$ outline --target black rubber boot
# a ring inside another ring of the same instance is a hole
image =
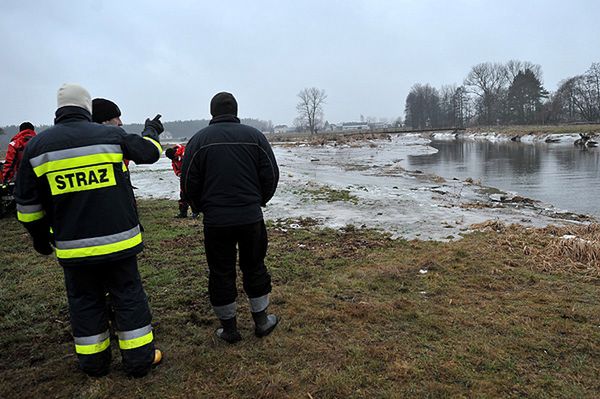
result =
[[[276,315],[272,314],[267,314],[265,309],[264,311],[258,312],[252,312],[252,316],[255,323],[255,335],[258,337],[263,337],[268,335],[274,330],[278,323],[279,319]]]
[[[217,337],[218,337],[231,344],[241,341],[242,338],[237,328],[237,322],[236,317],[232,317],[234,318],[223,320],[221,319],[220,321],[222,328],[217,329],[215,333]]]
[[[188,209],[188,205],[186,204],[181,204],[180,202],[179,207],[179,214],[174,217],[179,218],[187,218]]]

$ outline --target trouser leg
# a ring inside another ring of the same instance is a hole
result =
[[[235,316],[235,301],[237,296],[236,281],[236,256],[237,258],[236,242],[232,233],[232,229],[228,227],[218,227],[204,226],[204,239],[205,249],[209,271],[209,296],[211,304],[215,310],[215,312],[220,319],[226,319]]]
[[[189,208],[189,204],[185,200],[183,197],[183,194],[180,190],[180,199],[178,200],[179,212],[179,216],[183,217],[187,217],[187,213]]]
[[[146,294],[144,291],[137,267],[137,260],[135,256],[107,264],[108,286],[115,314],[116,329],[124,367],[127,373],[136,376],[143,376],[150,370],[154,357],[154,338],[151,323],[152,318]]]
[[[240,254],[240,268],[243,274],[243,283],[244,289],[249,298],[252,312],[258,312],[264,310],[268,304],[268,295],[271,291],[271,277],[267,270],[264,261],[267,252],[268,240],[264,220],[256,223],[239,227],[238,243]]]
[[[87,374],[93,376],[100,376],[108,373],[111,359],[110,342],[106,309],[104,283],[106,277],[100,265],[72,265],[63,267],[70,314],[71,325],[75,343],[75,347],[80,367]]]

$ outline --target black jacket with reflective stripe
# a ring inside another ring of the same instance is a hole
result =
[[[241,124],[238,118],[232,115],[222,115],[211,120],[209,126],[197,132],[187,144],[182,166],[181,184],[182,193],[195,212],[201,211],[204,215],[204,225],[229,226],[249,224],[260,221],[263,217],[261,209],[274,195],[279,179],[278,165],[270,145],[263,134],[255,128]]]
[[[52,228],[57,257],[62,265],[77,263],[94,263],[120,259],[139,253],[143,248],[134,196],[123,166],[123,158],[128,159],[140,164],[156,162],[160,157],[161,151],[157,133],[151,130],[144,131],[141,136],[127,133],[119,127],[91,123],[90,113],[81,108],[68,106],[57,110],[54,126],[42,132],[30,141],[24,152],[15,192],[19,220],[23,222],[35,240],[49,240],[47,233]]]

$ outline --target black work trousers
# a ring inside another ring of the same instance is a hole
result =
[[[187,214],[189,208],[189,204],[188,203],[184,198],[183,192],[181,190],[180,192],[180,198],[178,201],[178,203],[180,214]]]
[[[89,375],[96,376],[106,374],[109,369],[111,358],[108,318],[106,302],[106,291],[110,294],[111,302],[115,315],[115,324],[124,367],[127,373],[136,376],[143,376],[149,371],[154,358],[154,343],[151,322],[152,317],[137,267],[136,255],[125,259],[92,265],[78,264],[63,267],[71,320],[71,324],[80,368]]]
[[[244,290],[249,298],[258,298],[271,292],[271,279],[264,262],[267,250],[268,242],[266,228],[263,220],[252,224],[222,227],[218,226],[204,226],[204,239],[205,249],[209,271],[209,298],[212,306],[224,306],[235,302],[237,296],[236,279],[236,267],[237,249],[239,249],[239,266],[242,272]]]

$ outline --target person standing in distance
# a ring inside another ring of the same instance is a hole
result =
[[[130,159],[137,163],[153,163],[159,160],[162,150],[158,138],[163,129],[158,115],[153,120],[147,119],[142,135],[128,134],[119,127],[92,123],[92,103],[90,95],[82,86],[66,83],[58,91],[55,125],[33,138],[26,147],[16,185],[17,216],[31,235],[34,249],[45,256],[54,253],[63,268],[75,346],[80,368],[90,376],[102,376],[109,372],[111,358],[110,339],[105,299],[105,291],[109,290],[115,312],[117,333],[124,367],[127,373],[135,377],[145,376],[152,366],[161,362],[162,352],[154,347],[154,337],[151,324],[152,317],[138,271],[136,255],[144,248],[132,190],[123,168],[123,158]]]
[[[182,164],[181,187],[184,197],[189,202],[193,212],[203,212],[205,250],[209,269],[209,294],[211,305],[222,326],[216,332],[217,336],[230,344],[242,340],[236,322],[236,267],[237,249],[239,249],[239,266],[243,275],[243,288],[248,297],[255,326],[255,336],[262,337],[270,334],[279,322],[278,316],[267,313],[271,288],[271,279],[264,262],[267,249],[268,239],[261,209],[274,195],[279,179],[279,170],[271,147],[263,134],[255,128],[242,124],[237,117],[237,101],[231,93],[221,92],[213,97],[210,104],[211,120],[208,126],[194,135],[187,145]]]
[[[19,132],[12,138],[7,147],[5,162],[2,171],[2,179],[0,179],[3,183],[7,184],[15,180],[23,154],[26,145],[36,134],[34,127],[30,122],[23,122],[19,127]]]
[[[182,162],[185,151],[185,145],[181,144],[177,144],[173,147],[170,147],[165,150],[165,156],[170,159],[172,163],[172,167],[175,174],[180,180],[181,176],[181,172]],[[178,202],[179,209],[179,213],[174,217],[179,218],[187,218],[187,213],[189,208],[189,204],[185,200],[180,190],[180,198]],[[192,213],[193,218],[198,218],[198,213]]]

